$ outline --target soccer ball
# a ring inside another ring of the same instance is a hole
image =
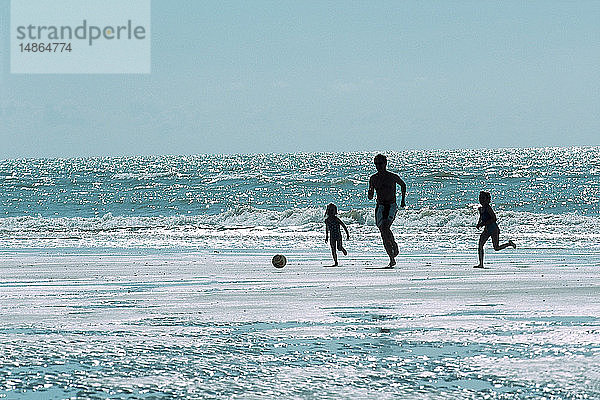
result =
[[[278,268],[282,268],[286,265],[287,261],[285,256],[278,254],[279,255],[275,255],[272,259],[272,263],[274,267]]]

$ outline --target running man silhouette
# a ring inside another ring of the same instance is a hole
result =
[[[370,200],[374,198],[374,191],[377,195],[375,213],[376,224],[380,231],[385,249],[390,259],[390,262],[387,267],[392,268],[396,263],[395,258],[399,253],[398,246],[391,230],[391,226],[395,218],[397,212],[396,195],[396,184],[400,185],[402,194],[401,207],[405,207],[406,185],[402,179],[397,175],[391,172],[387,171],[387,159],[383,154],[378,154],[374,159],[374,163],[378,172],[370,177],[369,183],[368,196]]]

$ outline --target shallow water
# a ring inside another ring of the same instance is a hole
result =
[[[94,252],[8,252],[1,254],[0,306],[3,322],[0,332],[0,394],[10,398],[167,398],[171,397],[212,398],[386,398],[409,397],[444,399],[477,398],[523,399],[536,398],[598,398],[600,394],[600,254],[592,252],[561,253],[549,250],[535,254],[497,253],[490,257],[490,270],[472,270],[473,254],[411,254],[403,257],[397,270],[364,270],[386,260],[367,254],[353,254],[340,268],[322,268],[326,255],[312,252],[289,254],[289,264],[280,271],[269,265],[269,255],[258,252],[243,257],[225,253]]]

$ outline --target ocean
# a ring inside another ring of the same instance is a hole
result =
[[[367,198],[368,177],[375,172],[372,152],[181,156],[2,160],[0,164],[0,398],[15,399],[507,399],[600,399],[600,147],[386,152],[389,169],[399,174],[407,184],[406,209],[400,210],[392,228],[400,248],[396,269],[370,269],[388,264],[374,220],[374,201]],[[494,252],[489,242],[486,248],[486,269],[472,269],[477,260],[477,203],[480,190],[490,191],[501,231],[501,241],[514,240],[518,248]],[[323,268],[332,262],[324,231],[325,207],[333,201],[351,234],[338,268]],[[272,255],[285,254],[289,263],[279,270],[270,265]]]
[[[354,247],[371,250],[377,230],[374,225],[374,204],[366,196],[369,176],[374,172],[372,151],[349,153],[321,153],[46,159],[5,160],[0,162],[0,248],[126,248],[219,249],[262,248],[289,250],[320,248],[325,206],[331,202],[336,203],[341,218],[352,230]],[[558,148],[410,151],[388,153],[389,169],[399,174],[408,185],[407,208],[399,213],[395,224],[403,251],[460,250],[473,247],[479,190],[489,190],[502,230],[527,248],[600,248],[600,147]]]

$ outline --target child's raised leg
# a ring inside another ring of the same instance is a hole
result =
[[[345,256],[347,255],[347,251],[345,249],[342,244],[342,239],[340,238],[337,242],[337,249],[341,251]]]
[[[512,240],[509,240],[508,242],[501,245],[499,243],[499,233],[495,233],[492,237],[493,244],[494,248],[495,251],[499,251],[504,249],[508,247],[511,247],[516,248],[516,246]]]

